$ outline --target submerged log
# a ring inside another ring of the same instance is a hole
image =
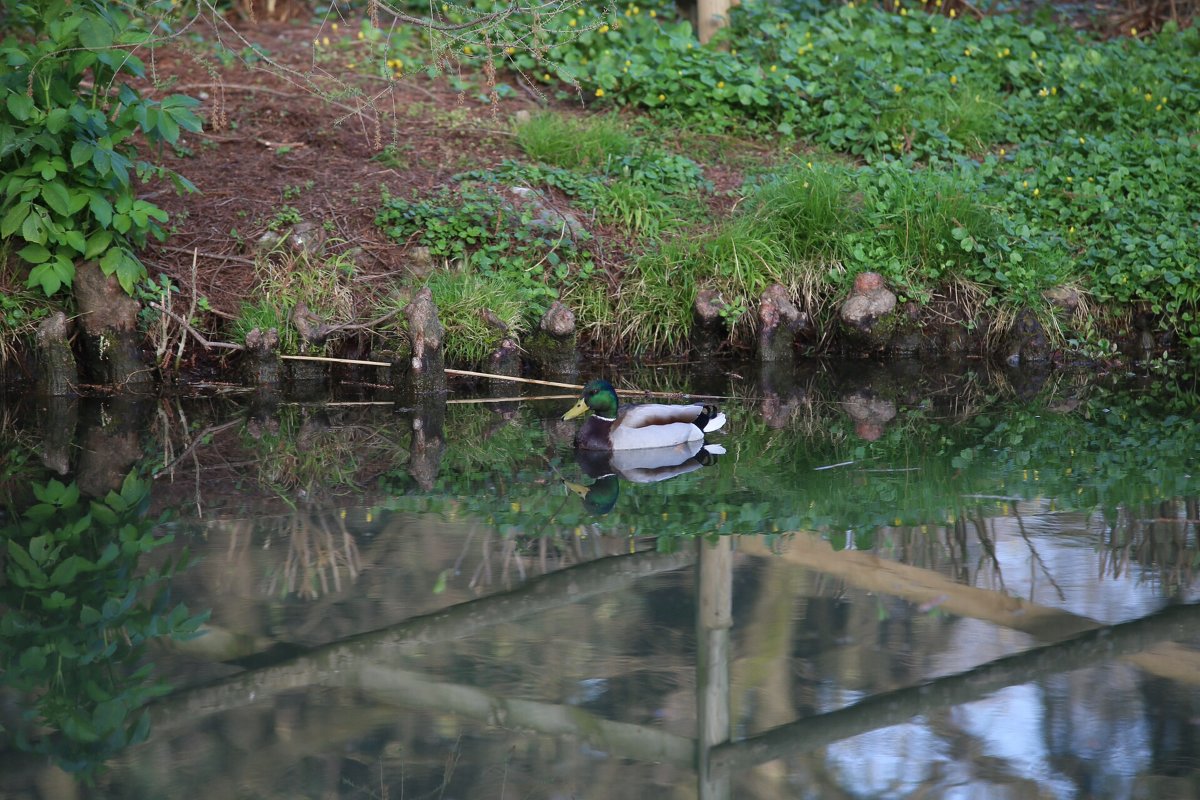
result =
[[[768,362],[793,360],[794,355],[794,345],[798,336],[811,328],[811,323],[807,315],[798,309],[791,300],[785,287],[777,283],[767,288],[761,298],[758,311],[759,317],[759,357],[761,361]]]
[[[141,355],[141,336],[137,329],[137,320],[141,305],[122,290],[115,276],[105,276],[97,263],[89,261],[77,267],[73,288],[80,312],[84,357],[83,370],[90,379],[99,383],[110,384],[119,390],[144,391],[154,387],[154,377],[151,369],[144,362]]]
[[[543,373],[558,375],[574,375],[578,369],[577,337],[575,316],[572,310],[560,301],[554,301],[542,318],[537,329],[530,337],[527,348],[529,355]]]
[[[39,325],[35,336],[38,364],[36,389],[38,394],[51,397],[68,396],[75,394],[79,379],[78,368],[68,338],[68,322],[64,312],[57,311]]]

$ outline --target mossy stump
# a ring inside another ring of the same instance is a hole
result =
[[[85,405],[80,416],[83,427],[80,437],[81,446],[76,473],[76,478],[81,492],[90,497],[105,497],[109,491],[120,490],[123,481],[133,467],[144,455],[141,445],[141,433],[148,429],[148,417],[154,405],[150,398],[124,394],[119,394],[102,402]]]
[[[693,304],[693,322],[690,343],[698,360],[702,362],[717,354],[721,347],[728,340],[728,333],[723,312],[727,305],[719,292],[711,289],[699,289]]]
[[[798,336],[811,328],[811,324],[807,315],[798,309],[792,301],[786,288],[777,282],[768,287],[761,297],[758,310],[759,322],[759,332],[758,351],[760,361],[767,362],[791,361],[794,357],[794,348]]]
[[[531,359],[542,373],[562,376],[578,374],[577,336],[575,315],[571,309],[559,301],[554,301],[541,319],[537,328],[529,338],[526,349]]]
[[[68,339],[68,323],[65,313],[57,311],[39,325],[35,336],[37,357],[37,375],[36,390],[39,395],[53,397],[69,396],[75,394],[79,379],[78,367]]]
[[[282,379],[282,368],[278,353],[279,336],[277,330],[272,328],[265,331],[256,328],[247,333],[245,354],[242,364],[242,373],[246,382],[257,387],[277,387]]]
[[[79,310],[84,356],[83,371],[94,382],[111,385],[120,391],[147,391],[154,388],[155,380],[151,369],[143,361],[141,354],[142,337],[136,326],[141,305],[122,290],[115,276],[105,276],[96,262],[88,261],[77,267],[73,288]]]
[[[844,302],[839,312],[840,327],[844,342],[849,349],[868,354],[886,350],[898,325],[895,311],[898,299],[886,286],[881,274],[873,272],[863,272],[856,277],[852,292]]]
[[[66,395],[49,395],[39,401],[39,413],[40,445],[38,449],[40,459],[42,464],[59,475],[67,475],[71,470],[71,458],[77,451],[75,435],[79,416],[79,398]]]

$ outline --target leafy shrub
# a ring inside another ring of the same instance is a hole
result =
[[[195,188],[185,178],[138,158],[132,139],[138,133],[150,144],[175,144],[183,130],[200,131],[200,121],[193,111],[197,100],[176,94],[159,101],[146,100],[123,79],[144,76],[144,64],[134,51],[150,44],[156,34],[152,14],[171,8],[166,2],[127,6],[75,4],[64,0],[0,0],[0,9],[10,26],[0,50],[0,168],[0,238],[24,242],[16,254],[30,266],[28,285],[51,295],[72,284],[76,259],[97,259],[105,274],[114,275],[129,293],[146,272],[134,252],[152,236],[163,239],[167,213],[136,195],[134,178],[168,177],[183,191]]]

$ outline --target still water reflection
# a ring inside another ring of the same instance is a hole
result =
[[[1200,561],[1195,387],[1182,380],[1099,382],[1089,377],[813,371],[783,376],[649,372],[623,375],[632,384],[719,394],[731,422],[714,450],[579,461],[569,446],[574,425],[557,420],[571,398],[507,400],[460,391],[412,410],[347,390],[289,402],[238,394],[196,399],[61,402],[51,409],[8,398],[1,435],[6,539],[3,741],[0,798],[145,797],[533,798],[686,797],[1200,797],[1200,616],[1193,570]],[[61,657],[62,634],[89,601],[106,616],[125,602],[144,615],[97,622],[102,642],[146,638],[145,651],[66,657],[72,681],[30,651]],[[87,601],[79,577],[50,587],[63,553],[52,553],[40,505],[64,534],[85,511],[98,534],[82,543],[96,590],[118,599]],[[47,710],[45,685],[79,693],[68,715]],[[74,741],[118,717],[109,745]],[[150,575],[130,598],[121,579]],[[47,567],[40,589],[25,560]],[[101,504],[120,517],[105,529]]]

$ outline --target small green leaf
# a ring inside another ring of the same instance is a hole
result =
[[[39,244],[31,244],[18,251],[18,255],[27,262],[34,264],[40,264],[48,260],[51,254],[45,247]]]
[[[49,207],[57,213],[64,216],[68,216],[70,200],[69,195],[65,186],[60,180],[54,180],[43,185],[41,195]]]
[[[30,211],[31,205],[29,202],[21,202],[14,205],[4,216],[2,221],[0,221],[0,238],[8,238],[14,234],[18,228],[20,228]]]

